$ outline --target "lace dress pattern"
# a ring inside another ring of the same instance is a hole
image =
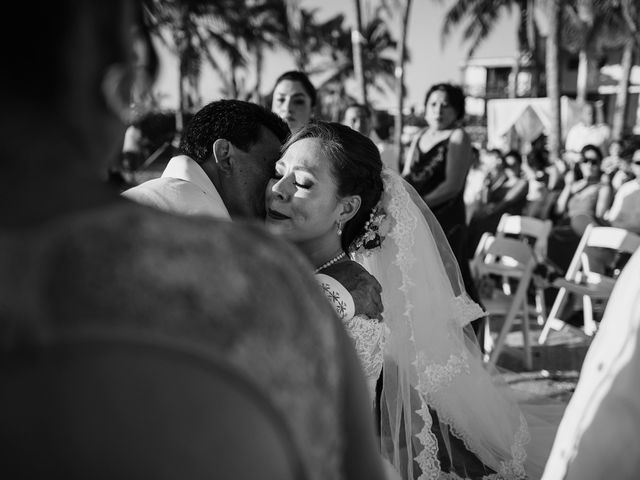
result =
[[[96,326],[100,328],[140,328],[197,342],[226,358],[256,383],[273,403],[291,432],[309,478],[319,480],[343,479],[342,381],[338,335],[339,324],[322,295],[291,298],[300,281],[310,290],[317,289],[313,277],[294,274],[307,268],[298,252],[262,234],[261,230],[247,227],[238,228],[227,221],[176,217],[133,204],[119,204],[60,218],[54,222],[28,230],[0,231],[0,272],[3,288],[0,294],[0,319],[18,324],[24,322],[34,323],[45,338],[48,331]],[[273,270],[274,276],[256,275],[256,268]],[[319,312],[325,315],[324,321],[317,321]],[[272,278],[279,278],[276,289]],[[274,249],[281,253],[274,259]]]
[[[417,414],[418,421],[406,421],[403,426],[418,439],[412,446],[411,456],[420,469],[420,473],[412,472],[419,479],[465,478],[464,470],[441,463],[441,451],[449,450],[450,458],[463,463],[474,471],[472,478],[501,479],[525,479],[524,462],[526,455],[524,446],[529,440],[528,425],[516,405],[501,394],[483,367],[477,353],[468,349],[462,329],[471,321],[484,315],[484,311],[464,294],[455,294],[465,289],[455,288],[454,281],[448,286],[448,273],[444,259],[438,267],[439,249],[436,238],[426,230],[420,212],[399,177],[387,173],[385,177],[384,207],[392,222],[386,245],[377,256],[356,258],[379,279],[384,287],[385,322],[390,328],[385,356],[400,364],[399,369],[408,371],[415,382],[406,392],[399,387],[388,405],[393,405],[392,420],[400,415],[395,396],[402,395],[403,401],[410,402],[409,409]],[[450,441],[456,440],[458,444],[445,447],[440,438],[442,424],[447,427]],[[476,417],[489,418],[490,413],[497,423],[478,422]],[[416,248],[416,238],[421,238],[421,249]],[[400,428],[396,422],[391,428],[392,433]],[[462,282],[458,274],[458,286]],[[397,449],[404,447],[398,443]]]
[[[316,276],[327,298],[330,302],[344,325],[348,334],[352,341],[366,377],[371,399],[374,403],[376,384],[382,371],[384,346],[386,327],[381,321],[361,313],[356,314],[356,304],[349,290],[336,279],[328,275],[318,274]]]

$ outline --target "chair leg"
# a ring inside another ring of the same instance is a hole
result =
[[[509,277],[505,276],[503,276],[503,285],[502,283],[503,293],[508,296],[509,296],[512,294],[511,290],[511,286],[509,282]]]
[[[557,317],[567,301],[567,291],[565,288],[561,288],[558,293],[552,307],[551,311],[548,316],[538,340],[538,344],[544,344],[551,329],[558,330],[566,324]]]
[[[523,342],[524,358],[524,365],[526,370],[532,370],[532,357],[530,341],[529,314],[529,307],[528,309],[526,294],[523,300],[523,309],[524,313],[522,323]]]
[[[491,335],[490,324],[490,315],[487,315],[484,320],[483,325],[483,359],[486,363],[489,360],[490,354],[494,347],[494,343]]]
[[[597,329],[593,316],[593,308],[591,298],[587,295],[583,295],[583,309],[584,329],[585,333],[590,336],[595,334]]]
[[[503,326],[497,339],[493,350],[490,357],[489,363],[494,367],[506,340],[506,336],[510,331],[516,315],[518,311],[526,300],[526,293],[530,280],[530,273],[523,275],[520,279],[518,286],[514,295]]]
[[[543,289],[537,287],[535,299],[537,316],[537,324],[540,326],[544,325],[546,316],[546,308]]]

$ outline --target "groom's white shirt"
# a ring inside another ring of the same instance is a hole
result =
[[[215,187],[202,168],[192,159],[184,154],[172,158],[168,163],[161,177],[147,181],[122,193],[123,196],[136,202],[169,212],[187,216],[198,215],[203,215],[217,218],[230,219],[228,211]]]

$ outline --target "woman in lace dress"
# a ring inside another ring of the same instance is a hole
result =
[[[313,264],[317,278],[354,342],[369,383],[370,394],[377,402],[381,454],[403,478],[513,478],[525,478],[524,466],[527,426],[516,404],[484,369],[469,323],[484,313],[466,294],[456,262],[441,228],[415,191],[396,174],[383,169],[378,151],[372,141],[343,125],[319,122],[304,127],[289,139],[276,166],[276,175],[267,188],[267,223],[270,229],[294,242]],[[376,382],[381,382],[382,390],[376,395]]]
[[[382,478],[382,470],[369,413],[359,406],[367,401],[365,382],[349,340],[307,268],[307,262],[295,249],[256,226],[198,218],[183,218],[128,202],[100,177],[111,153],[116,154],[125,129],[132,58],[130,30],[134,24],[143,31],[140,5],[130,0],[109,1],[64,0],[38,3],[38,15],[32,15],[33,5],[17,4],[19,16],[32,18],[34,30],[46,36],[47,43],[29,39],[16,43],[4,63],[11,75],[2,76],[3,173],[0,182],[5,201],[0,203],[2,223],[0,230],[0,346],[3,364],[18,367],[53,340],[76,331],[148,332],[196,343],[230,364],[267,397],[293,439],[307,479]],[[46,62],[47,85],[29,69],[35,56]],[[6,456],[19,447],[18,443],[1,447]],[[19,458],[31,458],[23,451]]]

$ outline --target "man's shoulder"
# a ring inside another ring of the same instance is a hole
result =
[[[170,177],[159,177],[145,182],[122,193],[122,196],[138,203],[166,211],[179,214],[190,215],[207,214],[215,216],[213,212],[215,209],[211,199],[207,198],[206,196],[198,186],[186,180]]]
[[[144,197],[151,196],[155,194],[161,194],[172,190],[190,188],[190,183],[182,179],[170,177],[158,177],[146,181],[140,184],[122,192],[122,196],[135,200]]]

